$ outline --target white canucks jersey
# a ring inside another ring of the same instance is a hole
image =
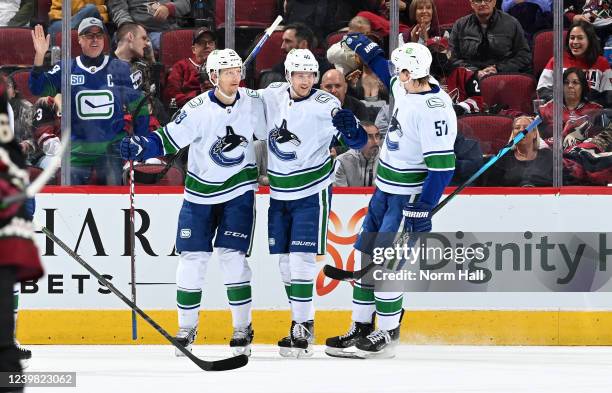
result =
[[[437,86],[432,84],[432,91],[425,93],[408,93],[398,80],[394,77],[391,82],[395,105],[387,133],[380,153],[377,171],[376,184],[380,190],[393,194],[408,195],[421,193],[422,187],[428,171],[441,171],[454,170],[455,165],[454,144],[457,132],[457,121],[450,96]]]
[[[185,199],[193,203],[206,204],[216,204],[228,201],[248,191],[257,189],[257,170],[253,145],[253,136],[257,131],[263,134],[257,136],[259,140],[265,138],[265,125],[263,103],[256,92],[245,88],[239,88],[236,102],[230,106],[223,105],[214,95],[214,89],[194,98],[186,104],[173,122],[156,131],[163,143],[164,154],[173,154],[183,147],[189,145],[188,170],[185,181]]]
[[[291,99],[288,83],[274,83],[265,89],[258,91],[264,100],[267,125],[268,153],[268,173],[271,197],[280,200],[295,200],[315,194],[333,183],[333,161],[330,155],[329,148],[334,136],[339,137],[339,133],[332,123],[332,110],[342,106],[337,98],[323,91],[313,89],[308,97],[301,99]]]

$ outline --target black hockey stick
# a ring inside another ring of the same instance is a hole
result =
[[[143,319],[148,323],[167,340],[200,368],[205,371],[222,371],[236,369],[245,366],[248,362],[248,357],[245,355],[240,355],[233,357],[215,361],[209,361],[203,360],[197,357],[191,352],[177,342],[174,338],[152,319],[134,303],[125,296],[119,290],[72,250],[52,232],[47,227],[42,227],[43,233],[50,239],[61,247],[64,251],[81,265],[95,277],[113,293],[125,303]]]
[[[465,188],[471,184],[489,168],[516,145],[531,131],[537,127],[542,121],[538,115],[524,130],[520,132],[505,146],[466,181],[458,187],[432,210],[431,215],[435,214],[441,209]],[[345,281],[359,280],[377,265],[373,263],[371,263],[366,266],[354,272],[345,270],[329,265],[325,265],[323,269],[324,274],[328,277],[336,280]],[[393,245],[400,244],[408,239],[408,233],[402,231],[396,240]]]

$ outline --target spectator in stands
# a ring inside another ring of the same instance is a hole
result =
[[[347,90],[348,86],[342,73],[338,70],[334,69],[329,69],[323,76],[321,80],[321,88],[333,95],[340,100],[343,109],[351,110],[360,121],[369,120],[369,115],[366,106],[357,99],[347,94]]]
[[[32,152],[34,147],[31,130],[33,114],[34,112],[32,104],[21,96],[20,92],[16,88],[15,81],[11,76],[4,73],[0,73],[0,85],[6,86],[7,91],[6,91],[9,104],[12,109],[14,118],[14,125],[13,127],[16,141],[20,144],[22,151],[29,157]]]
[[[44,169],[52,162],[53,157],[57,155],[60,151],[61,144],[60,139],[61,133],[59,111],[59,106],[55,97],[40,97],[35,104],[32,124],[33,144],[32,149],[33,164]],[[61,96],[57,95],[58,98],[61,102]]]
[[[502,10],[517,19],[523,28],[527,42],[531,45],[535,33],[542,30],[551,29],[553,26],[552,0],[503,0],[502,6]]]
[[[105,4],[105,0],[72,0],[71,21],[71,29],[77,29],[82,20],[89,17],[94,17],[101,20],[105,23],[109,23],[109,18],[107,8]],[[57,33],[61,32],[62,24],[62,0],[52,0],[51,8],[49,12],[49,22],[48,33],[50,34],[52,42],[54,40]]]
[[[37,6],[36,0],[5,0],[0,2],[0,26],[18,27],[23,26],[28,26],[35,13]]]
[[[337,69],[343,72],[345,77],[349,74],[357,69],[358,65],[355,54],[353,51],[341,42],[338,42],[329,47],[326,54],[328,62],[332,64]],[[371,26],[369,20],[359,16],[355,16],[349,23],[347,33],[360,33],[368,35],[371,31]]]
[[[458,116],[473,113],[477,113],[481,111],[483,107],[483,102],[479,86],[478,73],[464,67],[453,67],[449,58],[450,54],[447,39],[443,37],[434,37],[427,40],[426,45],[429,49],[432,55],[432,62],[430,73],[434,78],[440,82],[440,86],[447,92],[453,101],[453,108]]]
[[[162,103],[155,95],[156,89],[153,76],[153,66],[155,62],[154,52],[145,28],[140,23],[128,22],[122,25],[116,33],[117,47],[113,54],[113,56],[130,64],[132,75],[132,80],[143,93],[147,95],[147,106],[149,109],[149,129],[152,130],[158,129],[161,123],[166,124],[169,119]],[[131,116],[127,115],[125,120],[131,124]]]
[[[372,9],[360,12],[356,15],[367,18],[371,23],[373,32],[384,38],[388,36],[390,32],[390,23],[389,19],[390,5],[390,1],[386,0],[380,3],[380,8],[376,9]],[[400,21],[399,29],[400,33],[408,33],[410,30],[410,24],[409,7],[410,1],[406,2],[406,1],[399,0],[399,23]]]
[[[208,79],[202,77],[203,69],[209,54],[216,49],[216,35],[207,28],[200,28],[194,32],[192,43],[192,56],[179,61],[173,65],[167,80],[164,92],[166,101],[169,102],[172,98],[176,99],[178,107],[182,107],[186,102],[200,94],[204,91],[211,89],[212,85]]]
[[[582,14],[584,5],[586,0],[563,0],[564,18],[564,26],[570,26],[573,22],[578,20],[583,19]]]
[[[314,33],[309,27],[301,23],[293,23],[285,26],[282,38],[281,48],[283,52],[288,53],[293,49],[312,49],[316,47]],[[284,61],[281,61],[272,68],[271,72],[266,73],[260,80],[260,88],[266,88],[270,83],[279,81],[286,82]],[[319,72],[321,75],[333,67],[324,58],[316,57],[319,64]]]
[[[597,185],[608,185],[612,184],[612,123],[609,123],[604,129],[592,137],[572,147],[568,148],[564,154],[564,184]]]
[[[459,19],[454,23],[450,37],[451,60],[454,66],[465,67],[473,71],[477,71],[479,79],[487,75],[502,72],[530,72],[531,66],[531,53],[522,28],[516,19],[505,13],[495,8],[495,0],[470,0],[474,12]]]
[[[584,72],[580,68],[572,67],[566,69],[563,74],[563,91],[564,95],[563,116],[564,138],[573,133],[567,131],[583,123],[586,115],[592,112],[601,112],[602,106],[596,103],[589,101],[588,96],[589,86]],[[546,136],[552,136],[552,130],[553,110],[554,104],[552,100],[540,107],[540,112],[543,122],[542,126],[543,132]],[[564,145],[568,144],[564,140]],[[580,139],[584,140],[586,136]]]
[[[50,71],[45,72],[43,66],[44,57],[49,48],[50,39],[49,35],[45,36],[41,25],[37,25],[32,32],[33,45],[35,49],[34,62],[29,81],[30,91],[36,95],[49,95],[54,96],[61,91],[61,81],[62,67],[69,66],[72,72],[71,97],[73,104],[71,123],[71,184],[90,184],[95,179],[98,184],[121,185],[122,160],[118,151],[118,143],[124,135],[126,124],[123,114],[128,113],[134,116],[131,126],[135,135],[142,136],[148,134],[148,114],[146,108],[140,105],[142,101],[142,93],[131,79],[131,71],[129,65],[119,59],[110,59],[102,53],[104,45],[105,29],[101,21],[95,18],[85,18],[78,27],[79,43],[83,54],[74,59],[67,65],[58,62]]]
[[[612,71],[607,61],[601,54],[601,49],[599,41],[593,27],[590,23],[581,20],[572,24],[566,36],[565,45],[565,50],[563,56],[563,66],[564,70],[571,67],[582,69],[586,73],[586,78],[589,82],[588,97],[592,100],[600,103],[605,106],[611,103],[612,97]],[[554,58],[551,57],[545,68],[540,76],[537,87],[537,91],[540,98],[547,100],[552,99]]]
[[[334,185],[344,187],[356,187],[373,186],[376,175],[376,170],[380,145],[380,133],[377,127],[372,123],[368,121],[362,121],[361,124],[368,135],[368,141],[366,145],[359,150],[351,149],[337,157],[337,166]]]
[[[438,24],[437,10],[433,0],[413,0],[409,5],[410,24],[412,27],[409,34],[404,34],[404,36],[408,36],[410,42],[416,42],[425,45],[430,38],[441,36],[440,30]]]
[[[108,0],[108,5],[113,23],[120,28],[123,23],[130,22],[136,22],[142,24],[146,29],[148,33],[155,51],[159,51],[161,33],[165,31],[170,31],[178,28],[176,20],[189,14],[191,7],[189,0],[161,0],[157,2],[152,2],[149,0]]]
[[[581,20],[590,23],[594,26],[596,33],[604,44],[604,47],[608,47],[612,46],[612,0],[587,0],[584,4],[581,14],[574,15],[573,22]]]
[[[515,146],[512,151],[500,158],[486,173],[483,185],[490,186],[552,186],[552,168],[553,162],[551,150],[547,147],[541,148],[541,140],[539,136],[539,132],[537,128],[527,134],[524,139]],[[513,123],[513,128],[509,140],[513,139],[517,134],[525,129],[534,119],[527,116],[518,116]]]

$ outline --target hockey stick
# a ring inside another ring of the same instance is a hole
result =
[[[143,319],[148,323],[167,340],[200,368],[205,371],[222,371],[235,369],[245,366],[248,362],[248,357],[245,355],[240,355],[233,357],[215,361],[209,361],[203,360],[197,357],[190,351],[181,345],[164,329],[152,319],[133,302],[124,295],[111,283],[72,250],[52,232],[47,227],[42,227],[42,232],[50,239],[59,246],[71,257],[81,265],[99,281],[118,297]]]
[[[505,146],[493,157],[466,181],[458,187],[432,210],[431,215],[435,214],[439,211],[464,189],[471,184],[489,168],[524,138],[527,134],[538,126],[542,120],[538,115],[524,130],[520,132]],[[345,270],[329,265],[324,266],[323,271],[326,276],[333,279],[343,281],[359,280],[369,272],[377,264],[371,263],[361,269],[353,272]],[[398,238],[394,243],[393,247],[399,242],[406,241],[407,235],[403,230]]]
[[[243,73],[242,78],[244,79],[247,66],[251,63],[258,54],[265,43],[270,37],[276,29],[283,19],[280,14],[271,25],[265,30],[264,34],[244,61],[243,64]]]

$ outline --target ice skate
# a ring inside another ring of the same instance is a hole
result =
[[[183,328],[179,328],[177,335],[175,336],[175,340],[181,345],[185,347],[187,350],[192,351],[192,345],[195,340],[197,336],[197,326],[191,328],[187,327]],[[179,357],[185,356],[179,349],[175,349],[175,355]]]
[[[360,338],[364,338],[374,331],[374,327],[373,323],[367,323],[355,322],[353,321],[347,333],[343,335],[332,337],[327,339],[325,353],[330,356],[334,357],[357,358],[355,345]]]
[[[236,356],[244,354],[244,355],[249,356],[251,355],[251,345],[254,336],[254,332],[250,323],[248,326],[239,328],[234,328],[232,337],[230,341],[230,348],[232,349],[232,353]]]

